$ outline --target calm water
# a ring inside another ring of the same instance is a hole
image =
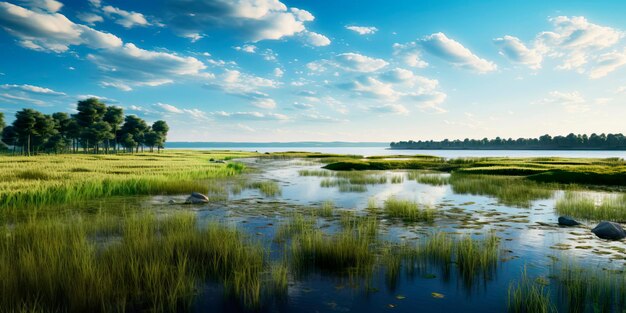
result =
[[[256,151],[261,153],[270,152],[268,153],[276,152],[295,151],[361,155],[365,156],[384,155],[410,155],[421,154],[438,156],[447,158],[470,157],[575,157],[598,158],[608,158],[613,157],[626,158],[626,151],[599,151],[577,150],[392,150],[385,147],[329,147],[325,148],[315,147],[282,147],[278,148],[264,147],[238,147],[198,148],[194,147],[193,150],[227,150]]]
[[[550,276],[550,265],[556,260],[571,260],[589,267],[624,267],[624,242],[608,242],[593,236],[589,230],[593,223],[586,226],[563,228],[556,225],[557,216],[554,211],[555,201],[564,194],[557,190],[550,196],[532,201],[528,205],[518,206],[504,205],[497,197],[456,193],[452,185],[431,186],[406,179],[408,172],[400,171],[379,172],[380,175],[405,177],[403,183],[392,184],[389,178],[387,184],[367,185],[366,192],[339,192],[338,188],[324,188],[319,185],[323,177],[300,177],[297,171],[305,169],[319,169],[322,165],[301,160],[249,160],[243,161],[260,171],[248,176],[251,181],[275,180],[282,187],[282,195],[274,197],[265,197],[256,190],[246,190],[237,194],[230,194],[228,201],[198,210],[202,220],[224,219],[255,236],[276,250],[281,249],[271,239],[286,213],[267,208],[293,205],[314,207],[325,201],[333,201],[338,208],[364,212],[369,198],[373,198],[380,204],[391,196],[418,201],[437,209],[441,216],[431,225],[420,223],[406,225],[393,221],[381,220],[383,239],[395,242],[415,241],[437,230],[479,236],[493,230],[501,239],[502,259],[494,276],[469,286],[463,283],[454,270],[448,278],[438,267],[425,269],[428,274],[435,275],[435,279],[422,275],[412,276],[403,273],[395,283],[386,282],[383,270],[375,271],[370,283],[375,291],[367,292],[345,277],[316,273],[290,280],[288,294],[283,298],[270,300],[258,310],[272,312],[377,312],[390,310],[400,312],[441,312],[506,312],[508,288],[511,281],[519,279],[521,271],[525,266],[531,276]],[[240,305],[223,297],[220,287],[208,286],[195,305],[197,311],[202,312],[209,308],[220,311],[246,311]],[[323,152],[367,154],[379,152],[365,148],[338,149]],[[439,151],[434,151],[449,157],[459,156],[468,151]],[[463,220],[449,216],[453,209],[470,217]],[[443,299],[433,298],[432,292],[443,294]],[[572,156],[573,151],[563,151],[565,156]],[[483,153],[493,155],[493,151],[472,151]],[[607,193],[593,192],[597,196],[607,196]]]

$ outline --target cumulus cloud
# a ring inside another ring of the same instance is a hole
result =
[[[418,41],[420,47],[427,52],[442,59],[447,62],[452,64],[457,67],[467,69],[481,73],[494,71],[498,68],[493,62],[480,58],[458,42],[449,38],[443,33],[439,32],[430,35],[423,38]]]
[[[553,26],[552,30],[540,32],[532,42],[533,48],[529,48],[514,36],[506,36],[495,40],[500,45],[502,54],[517,63],[525,64],[531,67],[540,68],[541,60],[549,57],[561,61],[556,69],[567,70],[574,70],[580,73],[587,73],[590,78],[599,78],[604,76],[623,65],[621,53],[614,51],[607,51],[608,49],[615,48],[624,36],[624,32],[617,29],[592,23],[582,16],[569,17],[565,16],[559,16],[549,19]]]
[[[190,38],[201,36],[206,32],[216,28],[232,30],[248,40],[255,42],[263,40],[275,40],[294,35],[306,31],[305,23],[314,20],[314,16],[308,11],[296,8],[290,8],[278,0],[250,0],[234,1],[212,0],[195,1],[181,0],[166,0],[167,6],[166,14],[168,22],[180,35]]]
[[[43,95],[47,95],[62,96],[66,95],[65,93],[61,92],[55,91],[49,88],[42,87],[26,84],[19,85],[15,84],[2,84],[4,85],[0,85],[0,88],[3,89],[18,90],[24,92],[39,94]]]
[[[303,34],[303,38],[304,36],[306,42],[311,45],[314,46],[327,46],[331,44],[331,40],[327,37],[321,34],[309,31],[304,31]]]
[[[117,24],[121,25],[126,28],[131,28],[135,26],[147,26],[152,25],[147,20],[143,14],[131,11],[124,10],[111,6],[105,6],[101,9],[106,15],[114,19]]]
[[[98,31],[83,25],[73,23],[63,15],[58,13],[45,13],[32,11],[19,6],[4,2],[0,2],[0,26],[5,29],[8,33],[18,38],[23,47],[35,50],[44,51],[50,51],[60,53],[68,50],[71,45],[86,45],[94,49],[113,49],[122,45],[122,40],[116,36],[111,34]]]
[[[173,82],[173,78],[186,76],[203,77],[208,78],[207,74],[201,72],[207,67],[200,61],[193,57],[185,57],[172,53],[160,52],[141,49],[131,43],[127,43],[122,47],[118,49],[107,50],[99,54],[88,54],[87,59],[93,62],[103,71],[110,81],[105,81],[104,84],[126,90],[132,89],[132,86],[156,86]]]
[[[31,103],[38,106],[42,106],[46,105],[46,102],[23,95],[19,95],[7,93],[0,93],[0,98],[2,98],[6,101],[16,103],[26,102]]]
[[[501,38],[494,39],[494,43],[499,47],[499,53],[514,63],[525,65],[532,69],[540,69],[543,58],[540,52],[535,49],[528,48],[519,38],[507,35]]]
[[[353,26],[355,25],[350,26],[346,25],[345,28],[352,31],[357,33],[360,35],[368,35],[376,33],[379,30],[375,27],[371,26]]]

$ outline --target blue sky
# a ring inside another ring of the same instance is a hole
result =
[[[626,110],[626,1],[358,1],[192,0],[110,1],[23,0],[0,3],[0,110],[11,120],[16,111],[27,106],[47,113],[74,110],[76,101],[92,95],[150,121],[164,118],[171,126],[169,141],[393,141],[411,139],[506,137],[533,137],[545,134],[623,132]]]

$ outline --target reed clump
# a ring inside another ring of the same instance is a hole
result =
[[[612,195],[605,195],[596,199],[584,194],[570,191],[566,191],[563,197],[557,201],[555,208],[557,213],[583,219],[597,221],[602,220],[606,220],[618,222],[626,222],[626,194]]]
[[[528,276],[526,268],[523,269],[521,277],[518,281],[510,283],[508,290],[508,308],[510,312],[519,313],[529,313],[533,312],[542,313],[553,313],[557,312],[555,305],[551,302],[551,296],[549,291],[543,284],[539,284]]]
[[[282,192],[280,185],[276,182],[274,181],[263,181],[259,182],[253,182],[248,185],[248,187],[254,189],[258,189],[262,194],[266,196],[271,197],[279,196]]]
[[[430,222],[434,221],[435,213],[434,209],[424,207],[418,203],[413,201],[407,200],[399,199],[395,197],[391,197],[384,202],[384,212],[391,217],[404,219],[404,221],[413,222]]]

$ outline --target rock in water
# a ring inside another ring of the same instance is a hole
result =
[[[560,216],[558,219],[558,223],[559,225],[568,226],[573,226],[580,225],[580,223],[568,216]]]
[[[167,202],[171,205],[176,204],[176,201],[172,199],[171,199]]]
[[[186,199],[185,203],[188,204],[202,204],[210,202],[207,196],[197,192],[192,192],[192,194]]]
[[[623,228],[619,224],[612,222],[602,221],[594,228],[592,230],[593,233],[600,238],[604,239],[615,240],[620,240],[626,237],[626,233]]]
[[[192,192],[190,197],[194,197],[199,199],[203,199],[207,201],[208,203],[209,198],[207,196],[197,192]]]

